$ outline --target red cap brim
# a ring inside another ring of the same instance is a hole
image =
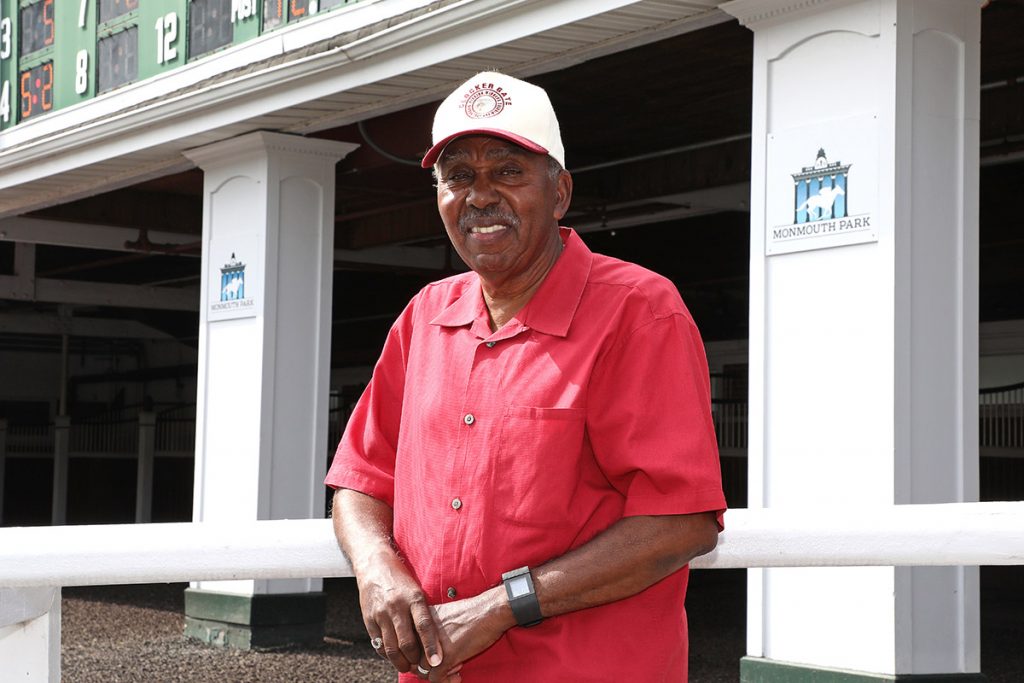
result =
[[[480,128],[461,131],[446,137],[436,143],[428,150],[421,163],[422,168],[429,168],[433,166],[444,149],[450,142],[457,138],[469,135],[485,135],[504,139],[514,143],[532,152],[540,154],[549,154],[548,149],[518,135],[499,129]]]

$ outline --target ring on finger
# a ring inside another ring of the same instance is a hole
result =
[[[420,675],[424,676],[428,676],[430,674],[430,670],[424,668],[418,664],[417,663],[416,667]]]
[[[383,644],[382,638],[380,636],[371,638],[370,642],[371,646],[374,650],[379,650]]]

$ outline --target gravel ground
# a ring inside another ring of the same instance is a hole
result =
[[[359,619],[356,594],[351,580],[326,580],[328,636],[321,647],[272,652],[247,652],[213,648],[183,640],[183,584],[65,588],[62,603],[63,680],[67,683],[113,683],[143,681],[161,683],[281,683],[285,682],[392,683],[396,680],[388,663],[379,659],[369,647]],[[745,582],[742,570],[694,571],[688,602],[691,642],[691,683],[732,683],[738,680],[739,660],[745,649]],[[1022,632],[1020,615],[1024,614],[1024,568],[983,572],[982,612],[983,668],[991,683],[1014,683],[1024,680],[1024,656],[1019,647]]]

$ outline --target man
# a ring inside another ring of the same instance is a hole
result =
[[[439,212],[453,246],[472,271],[428,285],[412,300],[392,328],[370,384],[353,413],[326,481],[336,489],[333,512],[336,534],[356,574],[363,616],[372,644],[407,679],[428,678],[432,681],[685,681],[688,636],[683,606],[690,558],[714,549],[724,504],[711,415],[706,361],[696,327],[671,282],[635,265],[592,254],[573,231],[558,226],[569,206],[572,188],[555,115],[544,90],[505,75],[481,72],[454,92],[438,108],[424,168],[435,167]]]

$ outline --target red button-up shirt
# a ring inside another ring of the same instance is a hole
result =
[[[501,573],[526,565],[536,567],[583,544],[624,516],[723,511],[725,506],[710,407],[708,370],[698,331],[674,286],[664,278],[635,265],[591,253],[574,231],[561,229],[565,249],[531,301],[501,329],[492,333],[477,274],[471,272],[428,285],[413,299],[392,327],[372,380],[353,413],[326,480],[329,485],[362,491],[394,507],[394,539],[432,604],[473,596],[500,583]],[[466,683],[505,681],[684,681],[687,674],[687,629],[683,605],[688,576],[685,568],[636,595],[617,602],[548,619],[533,628],[513,628],[485,652],[465,663],[462,673]]]

